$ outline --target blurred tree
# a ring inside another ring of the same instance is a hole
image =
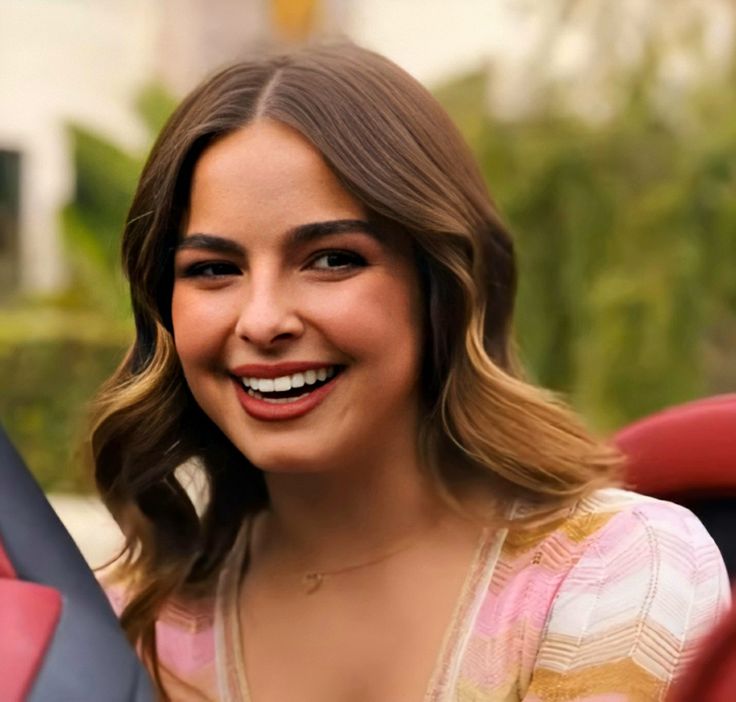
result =
[[[609,68],[609,93],[617,97],[605,119],[579,116],[560,87],[539,91],[533,109],[511,122],[492,115],[485,94],[489,87],[482,74],[465,77],[437,91],[478,154],[484,174],[515,233],[520,254],[521,279],[517,323],[522,355],[537,381],[569,394],[577,407],[600,429],[609,429],[660,408],[703,394],[736,389],[736,366],[730,346],[736,342],[736,279],[731,270],[736,257],[736,99],[736,53],[724,67],[680,94],[681,106],[662,82],[663,66],[671,57],[672,44],[663,45],[657,32],[647,36],[638,63]],[[559,17],[567,21],[579,3],[566,2]],[[603,14],[611,4],[597,4]]]
[[[118,258],[120,230],[132,197],[139,168],[139,160],[93,132],[73,124],[69,129],[75,172],[74,198],[61,211],[62,229],[70,274],[70,284],[63,298],[67,306],[90,306],[121,317],[127,312]]]
[[[45,490],[84,490],[91,485],[80,456],[73,453],[85,422],[85,404],[122,358],[131,334],[129,305],[120,270],[119,254],[120,234],[143,161],[143,153],[130,154],[96,132],[79,125],[69,125],[69,137],[75,176],[74,198],[60,212],[66,252],[70,270],[70,283],[66,291],[50,299],[21,301],[14,307],[0,309],[0,375],[3,379],[3,391],[0,395],[0,417]],[[142,90],[136,103],[137,110],[152,139],[172,110],[175,102],[161,86],[154,83]]]
[[[94,131],[72,123],[69,127],[75,177],[74,196],[61,213],[62,228],[71,275],[71,283],[63,298],[66,305],[91,307],[118,318],[127,316],[128,310],[127,296],[120,272],[119,247],[120,234],[134,191],[143,160],[143,154],[130,154]],[[153,139],[175,106],[175,100],[160,84],[152,83],[141,91],[136,102],[137,113]]]

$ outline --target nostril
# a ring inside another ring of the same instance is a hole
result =
[[[261,347],[267,347],[293,339],[303,333],[304,326],[299,316],[294,313],[277,314],[275,310],[271,310],[269,314],[253,315],[241,315],[235,326],[235,334],[244,340]]]

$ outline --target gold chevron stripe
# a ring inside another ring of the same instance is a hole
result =
[[[546,702],[566,702],[595,695],[615,692],[623,696],[629,702],[650,702],[661,699],[666,683],[627,658],[616,662],[596,666],[592,666],[569,673],[561,673],[543,668],[535,669],[529,691],[529,696],[532,700],[538,697]]]
[[[606,525],[606,523],[619,512],[614,511],[596,514],[587,512],[579,513],[571,517],[564,517],[537,526],[526,528],[520,528],[511,530],[506,540],[504,551],[510,557],[517,557],[533,548],[556,530],[560,531],[574,543],[580,543],[594,534]]]

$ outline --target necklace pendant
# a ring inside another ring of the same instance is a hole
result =
[[[318,590],[322,585],[325,578],[324,573],[318,572],[307,572],[302,578],[302,583],[305,588],[306,594],[312,594]]]

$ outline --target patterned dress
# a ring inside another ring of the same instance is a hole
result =
[[[672,683],[692,657],[699,642],[730,605],[729,584],[719,551],[699,521],[685,508],[623,490],[607,489],[598,491],[555,520],[541,526],[486,532],[480,541],[422,702],[641,702],[664,699]],[[238,578],[247,549],[248,529],[244,527],[222,572],[215,600],[188,607],[171,604],[157,623],[157,644],[167,687],[173,700],[221,700],[225,702],[250,702],[241,646],[240,619],[236,611]],[[120,596],[112,595],[113,602],[120,608]]]

